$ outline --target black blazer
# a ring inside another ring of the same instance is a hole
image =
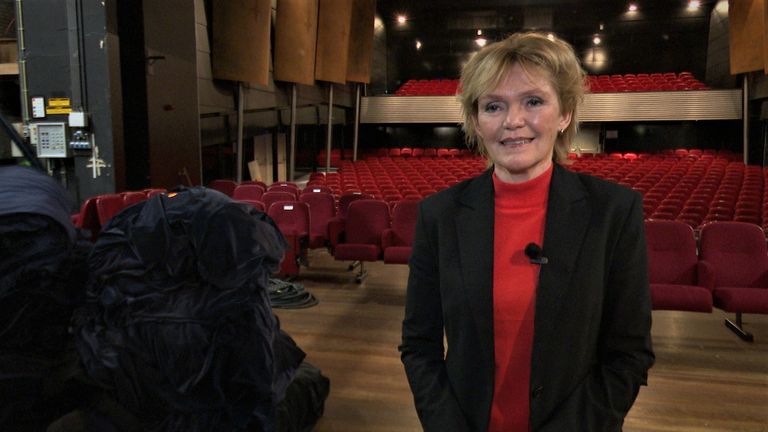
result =
[[[654,360],[650,339],[651,313],[641,195],[618,185],[569,171],[555,164],[550,187],[542,254],[549,259],[541,268],[536,296],[530,388],[530,423],[533,431],[620,431],[625,417]],[[494,354],[492,280],[493,270],[494,190],[490,171],[424,199],[420,207],[412,253],[400,350],[421,423],[426,431],[487,431],[494,388]],[[444,352],[444,333],[448,348]]]

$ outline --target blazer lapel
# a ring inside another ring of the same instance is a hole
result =
[[[535,316],[536,340],[548,340],[548,333],[554,330],[552,325],[569,288],[577,258],[580,253],[589,222],[591,211],[586,198],[588,194],[575,174],[560,166],[555,164],[549,195],[544,237],[543,254],[549,262],[541,267],[536,296],[536,309]]]
[[[468,186],[460,196],[457,208],[456,223],[458,248],[462,278],[461,285],[465,290],[465,294],[478,327],[478,335],[482,346],[493,346],[493,300],[492,296],[494,211],[493,188],[491,175],[492,171],[488,170],[472,182]]]

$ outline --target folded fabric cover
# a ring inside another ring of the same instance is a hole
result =
[[[87,306],[77,313],[76,340],[78,352],[89,375],[140,422],[142,431],[235,431],[255,428],[267,432],[274,431],[276,407],[305,355],[281,329],[270,307],[267,288],[269,276],[278,268],[286,243],[271,219],[247,204],[236,202],[214,190],[196,187],[156,196],[122,211],[105,226],[89,258],[90,280],[87,293]]]
[[[70,220],[70,204],[65,190],[53,179],[35,169],[17,166],[1,166],[0,171],[0,430],[43,430],[48,423],[73,406],[73,402],[57,400],[62,384],[57,371],[62,365],[65,351],[72,346],[68,330],[73,310],[83,301],[85,289],[87,247],[75,241],[75,230]]]

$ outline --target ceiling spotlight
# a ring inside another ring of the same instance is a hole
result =
[[[415,46],[417,50],[420,50],[422,46],[422,43],[418,40],[416,40]]]
[[[482,36],[483,32],[481,29],[478,29],[476,34],[478,35],[476,36]]]
[[[396,19],[398,23],[398,24],[402,25],[406,23],[407,21],[407,17],[404,15],[398,15]]]
[[[603,25],[605,24],[601,23],[599,25],[599,30],[603,31],[605,26]]]
[[[593,39],[593,44],[596,45],[600,45],[601,43],[601,38],[599,36],[595,36]]]
[[[483,47],[487,44],[487,39],[486,39],[482,37],[478,37],[475,41],[475,42],[478,46],[482,48]]]
[[[635,12],[639,9],[638,8],[637,4],[633,3],[630,3],[628,7],[628,11],[631,12]]]
[[[690,11],[698,10],[700,7],[700,1],[698,0],[690,0],[688,3],[687,9]]]

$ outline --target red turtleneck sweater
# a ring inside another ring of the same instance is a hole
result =
[[[534,325],[535,295],[540,265],[532,264],[524,252],[526,245],[532,242],[543,246],[544,229],[548,194],[552,171],[552,166],[546,172],[531,180],[520,183],[504,183],[493,174],[495,196],[493,295],[493,316],[495,353],[495,369],[494,394],[488,432],[527,432],[529,428],[529,389]]]

